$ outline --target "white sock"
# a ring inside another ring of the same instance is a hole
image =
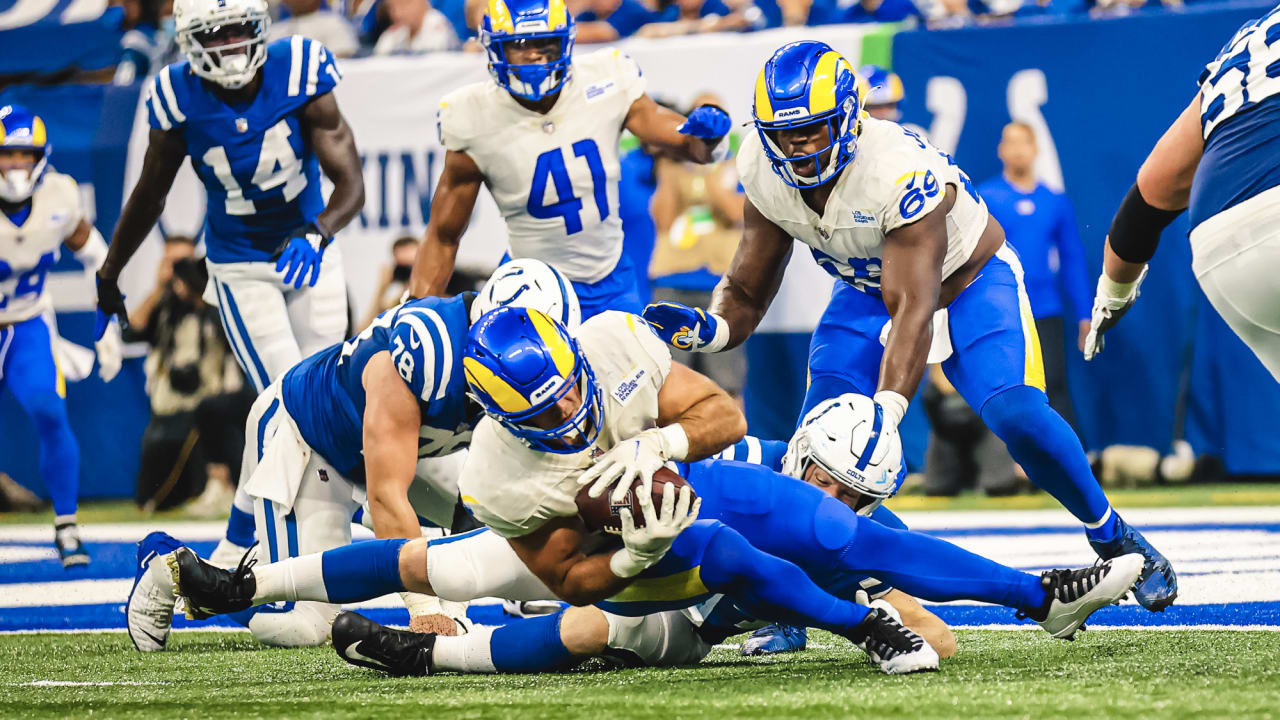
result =
[[[322,554],[316,553],[255,567],[253,571],[256,583],[256,589],[253,599],[254,605],[280,601],[311,601],[328,602],[329,598],[324,584]]]
[[[475,626],[467,634],[456,636],[437,636],[432,657],[434,668],[443,671],[471,673],[492,673],[496,672],[491,655],[491,636],[496,628],[488,626]]]
[[[1096,523],[1084,523],[1085,527],[1089,529],[1098,529],[1106,525],[1110,520],[1113,512],[1111,507],[1109,506],[1101,518]]]
[[[60,525],[69,524],[73,525],[77,523],[77,516],[75,512],[67,515],[55,515],[54,522],[55,526]]]

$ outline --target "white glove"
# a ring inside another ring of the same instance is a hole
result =
[[[674,484],[666,484],[663,489],[662,509],[656,512],[650,494],[641,495],[639,501],[645,520],[644,527],[636,528],[630,509],[626,508],[619,511],[622,528],[621,533],[624,546],[610,558],[610,569],[619,577],[633,577],[660,560],[670,548],[677,537],[697,519],[701,504],[701,498],[693,499],[692,489],[687,485],[680,488],[678,502]]]
[[[1100,275],[1092,311],[1089,331],[1086,336],[1083,353],[1085,361],[1090,361],[1101,352],[1104,346],[1103,334],[1118,322],[1138,298],[1140,294],[1139,287],[1149,271],[1145,264],[1139,276],[1133,283],[1115,283],[1104,272]]]
[[[101,339],[95,341],[95,348],[99,366],[99,376],[103,382],[110,382],[118,373],[122,365],[122,344],[119,325],[114,320],[108,324]]]
[[[637,478],[643,481],[640,497],[650,497],[653,475],[668,459],[683,460],[688,451],[688,439],[682,427],[677,422],[665,427],[646,430],[628,440],[621,442],[599,458],[596,463],[579,477],[579,486],[591,485],[588,495],[592,498],[597,498],[612,486],[613,491],[610,497],[612,503],[621,503]]]
[[[879,608],[884,611],[900,624],[902,624],[902,620],[900,612],[890,603],[882,598],[871,600],[868,593],[864,590],[860,589],[855,592],[855,602],[873,609]]]

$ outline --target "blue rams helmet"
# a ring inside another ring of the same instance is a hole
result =
[[[563,0],[488,0],[488,10],[482,21],[479,33],[480,40],[488,55],[490,73],[498,85],[516,97],[531,100],[537,100],[560,91],[571,75],[571,55],[576,33],[575,23]],[[515,64],[508,61],[507,43],[546,38],[557,39],[560,46],[560,55],[549,63]]]
[[[824,183],[837,175],[855,156],[861,100],[853,67],[845,58],[825,43],[813,41],[802,41],[783,45],[766,63],[757,80],[753,108],[754,121],[766,154],[774,170],[787,185],[799,188],[810,187]],[[786,157],[773,137],[778,131],[816,124],[825,123],[830,143],[813,154]],[[813,159],[818,171],[813,177],[798,175],[793,165]],[[831,150],[826,167],[821,167],[821,156]]]
[[[489,312],[471,327],[462,361],[470,395],[480,404],[486,413],[535,450],[561,454],[576,453],[591,445],[599,435],[603,417],[603,397],[591,368],[577,342],[562,324],[541,311],[505,305]],[[582,403],[572,414],[554,427],[540,428],[529,423],[534,417],[557,404],[575,385],[581,389]]]
[[[48,141],[47,132],[43,120],[23,107],[15,105],[0,106],[0,152],[8,150],[21,150],[34,152],[38,157],[32,168],[19,168],[0,172],[0,198],[11,203],[23,202],[31,197],[45,173],[52,148]]]
[[[904,100],[905,92],[901,78],[895,73],[879,66],[867,64],[858,70],[860,84],[859,93],[864,99],[864,106],[869,110],[881,106],[895,106],[890,114],[880,116],[896,121],[902,114],[896,110],[896,105]]]

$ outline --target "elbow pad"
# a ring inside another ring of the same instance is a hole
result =
[[[1143,199],[1136,181],[1124,199],[1113,220],[1108,237],[1108,242],[1112,250],[1120,259],[1130,263],[1145,264],[1153,257],[1162,231],[1184,211],[1169,211],[1153,207]]]
[[[104,263],[108,252],[108,248],[103,237],[96,227],[91,226],[91,230],[85,244],[78,250],[74,252],[74,256],[85,268],[90,273],[96,272]]]

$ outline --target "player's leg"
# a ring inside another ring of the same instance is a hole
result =
[[[79,538],[77,523],[78,481],[80,453],[67,416],[65,397],[65,380],[54,358],[49,329],[42,317],[38,316],[0,330],[0,379],[6,384],[35,427],[39,440],[41,476],[52,498],[55,517],[55,541],[64,567],[86,565],[90,558]]]
[[[879,333],[889,318],[883,302],[837,280],[828,304],[811,339],[808,362],[808,385],[803,405],[798,417],[802,418],[814,407],[824,401],[844,393],[874,394],[884,349],[879,340]]]
[[[1268,226],[1254,229],[1255,234],[1264,238],[1260,243],[1253,237],[1254,245],[1224,258],[1219,258],[1216,253],[1208,253],[1206,257],[1198,250],[1193,265],[1199,283],[1210,302],[1230,327],[1253,352],[1276,380],[1280,382],[1280,293],[1274,281],[1275,268],[1280,267],[1280,231],[1275,220],[1271,220]]]
[[[943,363],[943,370],[967,402],[978,411],[986,424],[1003,442],[1034,483],[1051,494],[1085,525],[1087,537],[1101,558],[1106,559],[1140,551],[1147,561],[1135,594],[1146,608],[1159,611],[1171,603],[1177,594],[1176,578],[1169,562],[1114,512],[1094,475],[1078,438],[1068,423],[1049,406],[1044,390],[1044,377],[1038,338],[1023,282],[1021,266],[1014,251],[1005,244],[987,264],[978,278],[949,306],[950,332],[955,354]]]
[[[644,307],[639,294],[637,283],[640,279],[627,255],[623,253],[612,271],[603,278],[595,282],[571,281],[580,306],[582,321],[608,310],[616,310],[639,315]]]
[[[348,323],[347,291],[341,253],[337,244],[331,244],[325,251],[318,280],[315,286],[298,289],[282,286],[286,302],[291,328],[302,358],[308,357],[316,352],[346,339]]]

